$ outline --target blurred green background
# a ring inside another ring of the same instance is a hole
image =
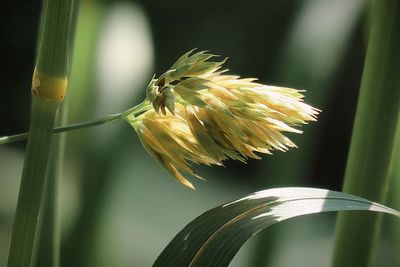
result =
[[[160,74],[170,67],[179,56],[193,47],[230,57],[226,65],[232,73],[247,77],[257,77],[262,83],[306,90],[306,102],[323,110],[317,122],[303,127],[304,135],[290,136],[300,148],[284,153],[278,152],[259,161],[251,160],[246,165],[239,162],[226,162],[226,168],[199,167],[198,171],[209,181],[194,181],[198,190],[192,191],[182,186],[156,164],[144,150],[130,126],[122,122],[68,133],[61,192],[62,243],[61,266],[149,266],[175,234],[189,222],[206,210],[254,191],[279,186],[307,186],[340,190],[342,182],[366,48],[366,32],[365,0],[307,0],[189,1],[175,0],[131,1],[81,0],[75,39],[74,54],[67,100],[64,105],[68,112],[68,122],[83,121],[126,110],[143,99],[144,89],[153,73]],[[40,0],[24,2],[9,2],[0,19],[1,45],[3,69],[0,82],[3,89],[0,101],[0,135],[9,135],[27,130],[29,123],[30,83],[33,67],[40,6]],[[333,244],[334,214],[326,214],[302,218],[280,224],[269,229],[249,242],[234,259],[231,266],[329,266]],[[18,191],[24,152],[25,142],[0,146],[0,267],[6,264],[12,222]],[[394,266],[394,252],[389,236],[383,235],[378,251],[377,266]]]

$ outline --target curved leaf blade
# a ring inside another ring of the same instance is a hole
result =
[[[298,187],[287,187],[260,191],[237,200],[220,206],[205,212],[190,223],[180,232],[173,239],[159,256],[153,266],[227,266],[241,247],[247,240],[260,231],[276,223],[292,218],[304,215],[331,211],[360,210],[381,212],[400,217],[400,212],[362,198],[345,193],[321,189]]]

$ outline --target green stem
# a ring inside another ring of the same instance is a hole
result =
[[[27,147],[13,227],[8,262],[8,267],[20,267],[35,266],[38,240],[42,218],[40,214],[44,190],[46,173],[52,140],[52,131],[57,110],[65,94],[67,85],[67,71],[70,54],[68,47],[68,42],[73,31],[72,26],[73,22],[72,15],[74,8],[75,0],[43,0],[42,11],[35,68],[32,85],[33,98],[32,102],[31,121]]]
[[[398,25],[400,25],[400,3],[396,0],[381,1],[375,0],[371,2],[371,24],[370,35],[353,132],[345,176],[343,191],[373,200],[383,204],[386,198],[389,181],[389,174],[391,158],[393,154],[395,136],[400,106],[400,76],[398,72],[400,68],[400,33]],[[344,213],[339,215],[336,230],[336,240],[333,261],[333,266],[343,267],[352,266],[369,266],[372,261],[374,248],[379,232],[379,216],[354,213]]]
[[[41,227],[39,241],[37,260],[37,266],[49,266],[56,267],[60,266],[60,229],[58,212],[59,200],[59,189],[63,163],[65,147],[65,133],[57,136],[53,137],[52,145],[50,153],[50,158],[47,169],[44,195],[42,200],[41,213],[43,218]],[[56,121],[63,121],[65,118],[64,106],[60,107]]]
[[[47,266],[58,267],[60,266],[61,228],[59,217],[60,186],[63,170],[63,166],[66,142],[66,134],[61,134],[53,137],[50,153],[50,158],[48,163],[44,193],[41,206],[42,225],[40,226],[39,237],[39,242],[37,256],[36,266]],[[58,124],[65,124],[67,117],[67,106],[65,102],[59,108],[55,121]]]
[[[399,165],[400,159],[400,116],[399,116],[397,125],[396,134],[393,153],[391,157],[391,161],[389,171],[389,181],[390,179],[388,203],[393,209],[400,210],[400,163]],[[393,237],[392,235],[394,251],[400,251],[400,226],[398,220],[394,220],[390,219],[389,224],[391,226],[390,229],[393,229]],[[396,252],[396,257],[394,266],[400,266],[400,254]]]
[[[136,106],[124,112],[110,115],[97,119],[90,121],[79,123],[72,124],[60,127],[53,128],[53,133],[67,132],[68,131],[86,128],[90,127],[104,124],[119,121],[125,119],[129,115],[135,116],[151,108],[151,106],[148,101],[144,101]],[[27,139],[29,132],[23,133],[10,136],[6,136],[0,137],[0,145],[25,140]]]
[[[52,134],[51,131],[58,105],[58,102],[45,102],[38,97],[34,97],[32,105],[32,117],[29,137],[20,188],[16,213],[14,221],[8,264],[9,267],[30,266],[34,266],[35,262],[35,248],[37,244],[37,236],[39,221],[39,214],[45,180],[45,176],[49,154]]]
[[[71,40],[75,18],[74,15],[74,6],[78,4],[76,0],[43,0],[42,8],[41,25],[39,32],[36,63],[36,68],[49,75],[57,77],[58,76],[66,76],[71,57],[69,40]]]

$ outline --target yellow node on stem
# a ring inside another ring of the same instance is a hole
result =
[[[32,95],[40,97],[41,99],[53,101],[57,101],[61,102],[64,98],[67,90],[67,77],[58,77],[50,76],[46,74],[41,72],[35,68],[33,75],[32,82],[32,87],[31,89]]]

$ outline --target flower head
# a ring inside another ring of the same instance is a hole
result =
[[[290,147],[296,146],[282,133],[286,132],[301,133],[296,127],[309,121],[315,121],[319,110],[304,103],[301,91],[288,88],[264,85],[256,82],[255,78],[241,78],[237,76],[223,74],[228,70],[221,70],[221,66],[226,61],[211,61],[216,56],[205,52],[193,53],[193,49],[182,56],[171,68],[157,79],[153,78],[146,90],[147,98],[155,108],[147,111],[138,117],[129,116],[128,120],[133,126],[146,150],[169,172],[180,182],[186,186],[195,188],[179,171],[184,171],[196,177],[201,178],[190,168],[190,163],[222,165],[225,159],[234,159],[244,162],[249,158],[261,159],[256,153],[271,154],[273,150],[285,151]]]

